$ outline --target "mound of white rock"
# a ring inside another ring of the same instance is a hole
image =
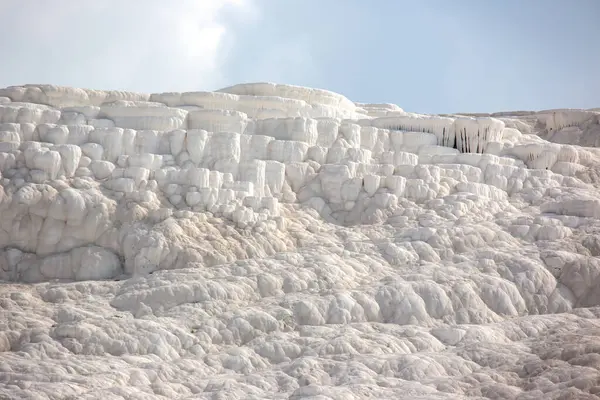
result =
[[[153,270],[180,256],[169,254],[194,236],[181,227],[182,219],[216,217],[231,221],[239,229],[284,233],[265,229],[271,223],[282,227],[280,204],[300,203],[315,209],[327,221],[339,224],[370,224],[383,221],[397,210],[404,199],[419,204],[459,193],[469,193],[498,202],[527,188],[538,192],[527,195],[537,197],[546,185],[577,185],[564,177],[577,174],[592,157],[585,150],[566,145],[531,143],[521,140],[522,135],[495,118],[443,117],[409,114],[400,109],[382,105],[355,105],[343,96],[322,90],[270,84],[237,85],[214,93],[166,93],[150,95],[31,85],[0,90],[3,100],[0,110],[0,172],[2,176],[2,231],[0,246],[43,257],[99,245],[123,259],[128,273]],[[171,221],[183,230],[177,240],[166,245],[168,252],[151,251],[152,256],[136,254],[123,247],[125,237],[141,228],[156,233],[162,221]],[[7,275],[14,279],[41,280],[65,276],[80,277],[76,265],[71,273],[25,272],[24,264],[9,264]],[[216,256],[192,250],[189,245],[185,251],[201,262],[208,262]],[[276,110],[277,117],[257,110]]]
[[[600,392],[597,356],[600,296],[600,246],[597,237],[600,227],[600,153],[591,148],[549,142],[536,135],[531,115],[435,116],[408,113],[396,105],[354,103],[338,93],[294,86],[262,83],[231,86],[216,92],[142,94],[33,85],[0,89],[0,281],[0,398],[225,398],[229,399],[288,398],[339,399],[366,398],[592,398]],[[590,123],[594,112],[547,113],[544,130],[563,130]]]

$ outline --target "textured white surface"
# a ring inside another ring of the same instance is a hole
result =
[[[600,189],[600,153],[594,147],[600,112],[589,110],[558,110],[473,116],[427,116],[406,112],[396,105],[354,103],[335,92],[263,83],[239,85],[213,92],[142,94],[33,85],[0,89],[0,398],[14,399],[458,399],[462,398],[527,399],[597,398],[600,393]]]

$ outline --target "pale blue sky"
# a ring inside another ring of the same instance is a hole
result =
[[[181,0],[105,0],[96,2],[77,0],[0,0],[0,87],[28,83],[48,83],[102,89],[118,89],[148,92],[210,90],[241,82],[268,81],[324,88],[341,93],[355,101],[396,103],[408,111],[432,113],[469,112],[489,112],[505,110],[600,107],[600,0]]]

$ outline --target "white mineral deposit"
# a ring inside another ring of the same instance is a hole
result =
[[[268,83],[235,85],[218,91],[146,94],[39,85],[0,88],[0,399],[314,399],[597,399],[600,394],[600,155],[600,111],[569,109],[477,115],[419,115],[390,104],[363,104],[326,90]]]

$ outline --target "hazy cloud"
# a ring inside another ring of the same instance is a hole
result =
[[[31,83],[32,78],[42,77],[51,81],[34,83],[52,83],[79,86],[100,85],[104,88],[116,88],[141,91],[186,90],[201,88],[214,88],[224,83],[220,71],[234,36],[234,24],[228,23],[228,18],[241,13],[252,19],[257,15],[253,0],[180,0],[169,3],[158,0],[106,0],[99,2],[64,0],[57,2],[24,0],[5,3],[0,20],[11,40],[0,47],[8,46],[10,51],[2,52],[10,55],[6,68],[21,69],[17,75],[23,82],[0,82],[2,86],[13,84]]]

